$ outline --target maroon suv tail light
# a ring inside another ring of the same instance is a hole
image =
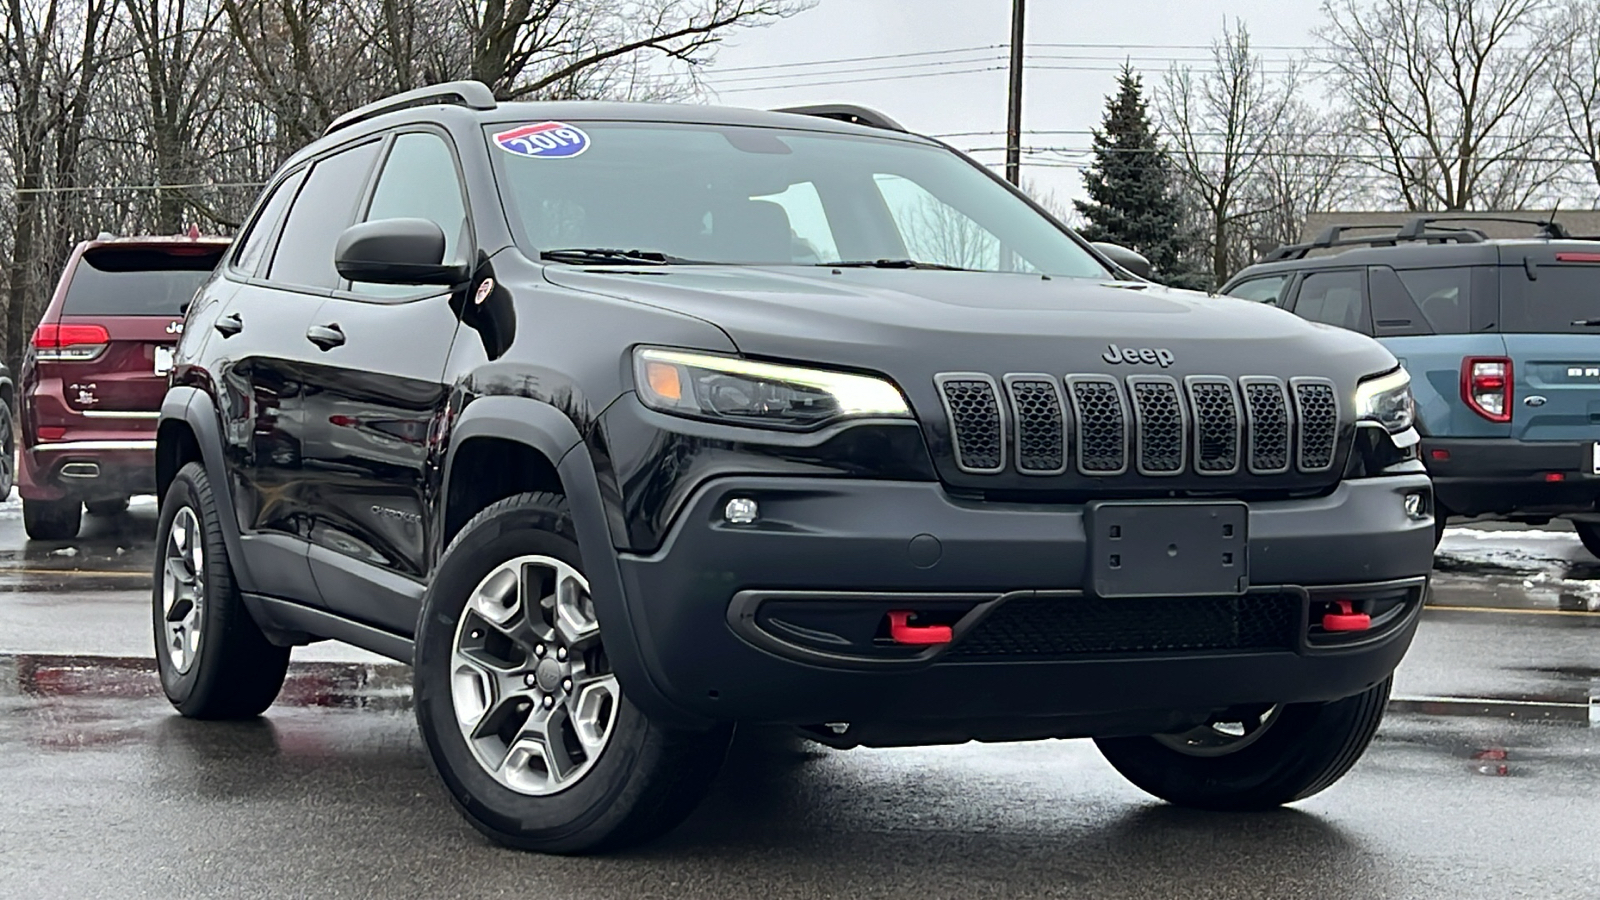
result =
[[[1501,423],[1510,422],[1512,417],[1512,361],[1506,357],[1469,357],[1462,360],[1461,387],[1463,399],[1474,412],[1492,422]]]
[[[64,324],[44,323],[39,326],[32,338],[36,359],[43,361],[76,362],[90,361],[101,355],[109,344],[110,338],[108,331],[103,326],[91,324]]]

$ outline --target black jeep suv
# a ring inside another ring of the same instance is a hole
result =
[[[351,112],[281,168],[222,264],[191,305],[158,429],[157,474],[162,500],[153,611],[161,680],[179,711],[199,719],[256,716],[276,697],[292,645],[335,638],[414,664],[416,717],[433,762],[457,806],[486,835],[518,847],[572,853],[644,840],[682,820],[714,777],[736,722],[786,723],[835,748],[1089,736],[1136,785],[1178,804],[1255,809],[1307,797],[1342,776],[1371,739],[1425,594],[1432,550],[1431,487],[1418,459],[1407,373],[1372,339],[1248,302],[1167,290],[1136,279],[967,157],[865,110],[826,108],[774,113],[670,105],[498,104],[480,84],[433,87]]]

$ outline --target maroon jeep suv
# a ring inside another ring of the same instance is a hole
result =
[[[16,477],[27,534],[34,539],[70,539],[78,533],[85,504],[92,514],[114,514],[124,509],[131,494],[154,492],[153,461],[158,411],[167,387],[173,347],[181,333],[185,307],[216,265],[229,243],[226,239],[191,236],[102,237],[76,246],[28,347],[20,375],[22,440]]]

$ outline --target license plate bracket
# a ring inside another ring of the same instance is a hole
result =
[[[1084,511],[1088,551],[1088,589],[1101,598],[1240,595],[1249,589],[1248,528],[1248,505],[1242,502],[1102,502],[1089,504]]]

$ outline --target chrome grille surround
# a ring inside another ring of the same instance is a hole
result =
[[[1244,430],[1244,416],[1237,389],[1233,381],[1227,377],[1197,375],[1184,378],[1193,423],[1193,468],[1197,474],[1211,476],[1225,476],[1239,472]]]
[[[1116,378],[1104,375],[1070,375],[1065,378],[1076,426],[1076,469],[1085,476],[1112,476],[1124,474],[1128,470],[1129,428],[1128,403],[1121,385]]]
[[[1294,434],[1294,420],[1286,388],[1282,379],[1266,376],[1246,376],[1239,379],[1243,395],[1246,415],[1247,447],[1247,469],[1253,475],[1283,474],[1289,471],[1292,463]]]
[[[1126,379],[1133,413],[1135,467],[1139,474],[1154,477],[1180,475],[1186,470],[1190,420],[1176,380],[1167,376],[1130,376]]]
[[[1068,468],[1069,420],[1064,399],[1056,377],[1048,374],[1006,374],[1004,378],[1014,429],[1015,463],[1017,470],[1024,475],[1044,476],[1064,474]]]
[[[1006,414],[994,379],[986,373],[941,373],[934,376],[950,427],[950,438],[956,465],[961,471],[973,474],[997,474],[1005,470],[1006,462]]]
[[[1329,379],[1309,377],[1297,377],[1290,380],[1299,430],[1296,446],[1296,465],[1301,472],[1310,473],[1324,472],[1331,468],[1337,455],[1339,416],[1338,394],[1333,383]]]

